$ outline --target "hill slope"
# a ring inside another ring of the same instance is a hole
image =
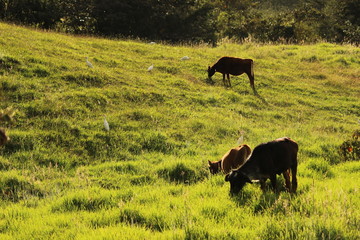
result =
[[[359,127],[360,107],[360,50],[352,46],[342,46],[324,43],[310,46],[241,44],[224,43],[216,48],[201,46],[177,46],[70,36],[32,30],[0,23],[0,109],[11,107],[17,110],[14,123],[1,123],[7,130],[12,140],[0,149],[0,234],[0,238],[69,239],[101,239],[106,238],[139,239],[150,238],[201,239],[205,238],[228,239],[250,238],[267,239],[355,239],[359,234],[359,162],[342,163],[337,149]],[[217,160],[230,148],[236,146],[241,133],[245,142],[253,148],[260,143],[287,135],[299,143],[299,190],[297,195],[290,195],[283,191],[276,195],[270,191],[262,193],[256,184],[246,187],[240,195],[232,198],[228,196],[229,187],[222,175],[210,176],[206,168],[207,160]],[[255,85],[259,94],[253,95],[247,76],[232,77],[233,88],[227,89],[222,86],[222,76],[216,73],[211,83],[207,79],[206,67],[225,55],[252,58],[255,62]],[[110,131],[104,131],[104,115],[109,123]],[[84,63],[87,56],[94,67],[90,68]],[[191,60],[181,61],[182,56],[189,56]],[[155,66],[151,72],[146,71],[151,64]]]

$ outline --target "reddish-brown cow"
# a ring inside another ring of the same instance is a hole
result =
[[[232,57],[221,57],[211,68],[209,65],[208,70],[208,77],[210,78],[216,73],[214,72],[219,72],[223,74],[223,82],[225,86],[227,86],[231,87],[230,78],[229,74],[237,76],[246,73],[250,81],[250,85],[255,93],[254,79],[253,64],[253,60],[251,59],[244,59]],[[225,80],[225,75],[227,75],[227,83]]]
[[[251,152],[251,150],[249,146],[244,144],[230,150],[223,156],[221,160],[213,162],[209,161],[208,160],[209,165],[209,169],[212,174],[215,174],[221,171],[225,174],[229,173],[232,169],[235,169],[241,166],[249,156]]]

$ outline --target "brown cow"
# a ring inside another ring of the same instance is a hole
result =
[[[231,87],[230,77],[229,74],[237,76],[246,73],[249,78],[250,82],[250,85],[255,93],[254,79],[253,64],[253,60],[251,59],[244,59],[232,57],[221,57],[211,68],[209,65],[208,70],[208,76],[211,80],[211,77],[216,73],[214,72],[219,72],[223,74],[223,85]],[[225,75],[227,75],[227,83],[225,80]]]
[[[9,139],[9,138],[6,134],[5,130],[1,128],[0,129],[0,146],[4,145]]]
[[[239,192],[247,182],[252,184],[252,180],[260,180],[261,188],[264,190],[266,180],[270,178],[273,189],[276,190],[276,174],[280,174],[282,173],[285,179],[286,187],[289,191],[296,192],[297,186],[297,181],[296,177],[297,169],[297,157],[298,147],[297,143],[289,138],[280,138],[273,141],[261,144],[254,148],[252,154],[243,166],[238,169],[233,171],[225,177],[225,181],[230,181],[230,193],[235,194]],[[290,182],[289,169],[291,169],[292,177],[292,185]]]
[[[212,174],[215,174],[221,171],[225,174],[227,174],[233,169],[235,169],[242,165],[249,156],[251,152],[251,150],[249,146],[245,144],[244,144],[230,150],[223,156],[221,160],[213,162],[209,161],[208,160],[209,165],[209,169]]]

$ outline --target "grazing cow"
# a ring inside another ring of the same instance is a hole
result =
[[[231,87],[230,78],[229,74],[237,76],[246,73],[249,78],[250,82],[250,85],[255,93],[254,79],[253,64],[253,60],[251,59],[243,59],[231,57],[221,57],[211,68],[209,65],[208,70],[208,76],[211,80],[211,77],[216,73],[214,72],[219,72],[223,74],[223,85]],[[227,75],[227,83],[225,80],[225,75]]]
[[[223,156],[221,160],[213,162],[209,161],[208,160],[209,165],[209,169],[212,174],[215,174],[221,171],[225,174],[227,174],[233,169],[235,169],[242,165],[249,156],[251,152],[251,150],[249,146],[245,144],[244,144],[230,150]]]
[[[273,141],[261,144],[255,147],[251,155],[244,165],[238,169],[233,171],[225,177],[225,181],[230,181],[230,191],[233,195],[239,192],[247,182],[252,184],[252,180],[260,180],[261,188],[264,190],[266,180],[270,178],[273,189],[276,190],[276,174],[283,174],[288,191],[295,193],[297,188],[297,181],[296,177],[297,169],[297,157],[298,147],[297,143],[289,138],[283,137],[285,138],[280,138]],[[290,182],[289,169],[291,169],[292,179],[292,187]]]
[[[4,145],[9,139],[9,138],[6,134],[5,130],[1,128],[0,129],[0,146]]]

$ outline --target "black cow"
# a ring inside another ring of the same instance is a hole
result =
[[[216,73],[214,72],[219,72],[223,74],[223,82],[225,86],[227,86],[231,87],[230,78],[229,74],[237,76],[242,74],[245,73],[248,75],[250,81],[250,85],[255,93],[254,79],[253,64],[253,60],[251,59],[244,59],[232,57],[221,57],[211,68],[209,65],[208,70],[208,76],[211,80],[211,77]],[[225,75],[227,75],[227,83],[225,80]]]
[[[239,192],[247,182],[252,184],[252,180],[260,180],[261,188],[264,190],[266,180],[270,178],[273,189],[276,190],[276,174],[283,174],[288,191],[295,193],[297,188],[297,181],[296,177],[297,169],[297,160],[298,144],[290,138],[284,137],[265,143],[259,145],[255,147],[251,155],[244,165],[238,169],[233,171],[225,177],[225,181],[230,181],[230,191],[233,195]],[[291,168],[292,180],[292,185],[290,182],[290,170]]]

